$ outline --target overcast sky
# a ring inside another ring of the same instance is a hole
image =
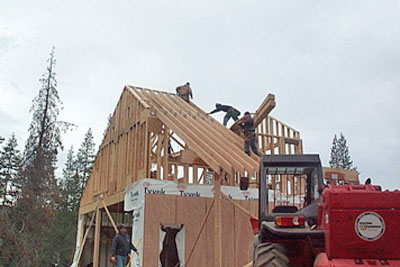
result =
[[[194,102],[207,111],[211,110],[216,102],[230,104],[243,111],[254,111],[268,93],[275,93],[277,104],[271,115],[299,130],[304,141],[305,152],[318,152],[326,167],[329,163],[330,146],[334,135],[343,132],[347,139],[352,159],[361,171],[361,180],[368,176],[385,188],[400,188],[400,114],[399,110],[400,88],[400,0],[286,1],[277,0],[243,1],[226,0],[144,1],[131,0],[107,1],[28,1],[0,0],[0,136],[9,137],[14,131],[20,144],[24,145],[31,116],[29,112],[30,105],[40,86],[38,80],[45,71],[47,58],[52,46],[56,47],[58,89],[64,106],[60,119],[77,124],[78,128],[64,136],[65,148],[73,146],[77,149],[89,127],[93,129],[96,143],[100,143],[108,114],[113,112],[125,84],[171,91],[178,85],[190,80],[194,93]],[[62,163],[66,156],[64,152],[60,156]]]

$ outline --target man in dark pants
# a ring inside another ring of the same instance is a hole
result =
[[[111,262],[115,263],[116,261],[116,267],[124,267],[127,265],[128,261],[128,257],[130,254],[131,249],[136,253],[139,255],[137,249],[131,244],[129,235],[127,233],[127,229],[125,225],[120,225],[119,228],[119,232],[114,238],[112,244],[112,253]]]
[[[221,111],[227,112],[226,113],[223,120],[223,125],[226,126],[228,121],[231,117],[234,121],[237,121],[238,120],[238,116],[240,116],[241,112],[231,106],[227,105],[222,105],[218,103],[216,105],[216,109],[215,109],[208,114],[212,114]]]
[[[260,156],[257,149],[256,144],[256,136],[255,132],[254,121],[249,112],[245,112],[244,116],[240,119],[239,123],[241,124],[244,133],[245,139],[244,148],[246,155],[247,153],[250,157],[250,151],[249,149],[251,146],[252,152],[258,156]]]

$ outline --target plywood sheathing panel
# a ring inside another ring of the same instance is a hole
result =
[[[235,245],[234,252],[235,256],[236,254],[235,261],[235,266],[243,266],[249,262],[252,257],[253,253],[253,246],[246,246],[242,245],[244,244],[254,243],[254,235],[253,235],[249,217],[244,215],[242,211],[235,207],[234,218],[234,222],[235,222],[233,226],[235,234],[234,245]],[[238,204],[247,210],[252,214],[258,214],[258,206],[256,202],[250,202],[233,200]]]
[[[235,260],[236,256],[233,258],[232,254],[235,250],[235,234],[240,234],[235,232],[235,223],[236,225],[235,216],[235,206],[230,203],[226,200],[221,200],[222,234],[222,240],[221,238],[222,246],[222,251],[232,252],[230,253],[222,253],[222,266],[235,266]],[[242,215],[242,217],[244,216],[246,215]]]
[[[201,226],[202,220],[206,213],[206,198],[177,197],[177,224],[185,224],[185,258],[187,258],[190,252],[191,247],[192,247],[199,229]],[[206,266],[207,261],[202,253],[194,253],[190,261],[191,263],[186,267]],[[197,244],[198,249],[203,249],[208,246],[205,234],[201,235]]]
[[[159,252],[159,242],[160,224],[176,224],[177,212],[177,197],[169,195],[146,195],[145,204],[145,221],[143,249],[144,261],[144,266],[158,266]]]

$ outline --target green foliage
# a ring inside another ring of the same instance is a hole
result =
[[[72,145],[68,152],[66,161],[65,166],[63,170],[63,177],[61,178],[60,187],[61,202],[59,207],[61,210],[74,211],[79,210],[79,204],[81,196],[81,192],[80,179],[78,172],[78,168],[76,162],[74,153]]]
[[[77,154],[76,163],[75,163],[80,179],[80,185],[81,189],[79,198],[80,198],[87,183],[88,179],[90,176],[95,159],[96,155],[95,154],[95,144],[93,140],[93,135],[91,129],[89,128],[86,134]]]
[[[19,193],[21,189],[21,184],[19,183],[18,174],[21,162],[21,156],[19,151],[17,147],[18,146],[17,141],[13,133],[12,136],[8,139],[6,144],[3,147],[2,151],[0,151],[0,193],[1,205],[6,205],[11,206],[16,200]]]
[[[17,266],[50,266],[47,261],[45,240],[46,234],[57,215],[56,204],[59,200],[59,194],[55,174],[58,151],[62,148],[61,133],[70,126],[66,123],[57,121],[61,107],[54,70],[55,66],[54,47],[49,56],[47,71],[40,80],[41,86],[38,95],[34,98],[30,111],[32,115],[32,120],[29,127],[29,136],[26,142],[22,164],[18,174],[18,184],[21,188],[18,199],[12,209],[7,210],[7,234],[8,246],[12,246],[18,257],[11,260]]]
[[[0,267],[7,266],[70,266],[74,252],[79,205],[80,200],[93,166],[95,158],[93,136],[90,128],[86,134],[76,156],[72,147],[68,152],[67,158],[61,178],[57,180],[55,175],[58,153],[62,146],[61,134],[69,128],[71,124],[58,121],[58,116],[61,109],[61,101],[58,94],[54,70],[55,66],[54,47],[50,54],[49,63],[46,72],[40,80],[41,86],[38,94],[33,100],[31,109],[32,115],[32,120],[29,127],[29,136],[26,142],[24,153],[21,155],[17,147],[17,140],[13,134],[0,150]],[[0,137],[0,143],[4,142],[4,138]]]
[[[339,140],[336,135],[335,133],[334,138],[332,144],[329,163],[331,168],[345,169],[350,170],[358,171],[357,167],[354,166],[350,156],[349,148],[348,148],[346,139],[343,134],[344,133],[340,133],[340,135]]]

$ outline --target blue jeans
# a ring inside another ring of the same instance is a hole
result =
[[[117,264],[116,262],[116,267],[124,267],[126,266],[128,262],[128,257],[126,256],[122,256],[118,255],[116,256]]]

